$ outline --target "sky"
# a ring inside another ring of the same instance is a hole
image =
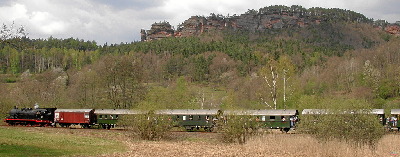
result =
[[[95,41],[99,44],[109,43],[108,44],[125,42],[140,41],[140,29],[150,29],[151,25],[156,22],[167,21],[176,28],[177,25],[194,15],[207,16],[211,13],[220,14],[226,16],[235,14],[239,15],[245,12],[249,9],[257,9],[273,5],[300,5],[306,8],[317,7],[346,9],[361,13],[370,18],[387,20],[390,24],[400,20],[400,0],[332,0],[328,1],[324,0],[0,0],[0,23],[10,26],[14,22],[17,27],[24,26],[29,38],[41,38],[46,39],[50,36],[63,39],[72,37],[91,41]]]

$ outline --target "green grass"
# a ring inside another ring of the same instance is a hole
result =
[[[105,154],[120,151],[125,151],[126,147],[121,142],[104,139],[97,137],[89,137],[79,136],[71,134],[49,133],[31,132],[27,132],[20,128],[0,128],[0,156],[4,157],[8,156],[13,157],[24,156],[71,156],[94,155]]]

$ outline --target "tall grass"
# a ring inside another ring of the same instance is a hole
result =
[[[248,139],[245,144],[232,143],[228,144],[217,140],[210,140],[206,141],[202,140],[167,141],[134,141],[128,143],[131,151],[122,153],[115,154],[115,156],[216,156],[220,157],[231,156],[246,157],[244,156],[289,157],[381,157],[400,156],[400,135],[386,135],[376,143],[377,148],[375,150],[371,150],[368,146],[356,147],[351,147],[351,145],[343,141],[341,142],[337,140],[322,142],[310,135],[304,134],[292,134],[272,133],[261,136],[254,136]],[[215,134],[202,134],[201,138],[209,139],[221,135]],[[198,133],[195,137],[199,138]]]

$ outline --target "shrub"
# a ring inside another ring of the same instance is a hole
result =
[[[301,118],[301,122],[298,126],[298,130],[301,132],[310,134],[319,140],[322,141],[336,140],[343,141],[357,147],[360,147],[366,145],[370,146],[371,148],[375,148],[375,144],[383,137],[384,133],[384,129],[378,118],[375,114],[371,114],[371,109],[365,109],[359,108],[365,106],[361,101],[347,100],[342,101],[336,101],[338,102],[330,107],[336,106],[332,109],[327,109],[327,114],[311,115],[303,115]],[[352,108],[353,113],[349,113],[349,108]],[[339,107],[341,103],[344,107]]]
[[[173,123],[169,116],[159,115],[156,114],[152,111],[142,114],[134,115],[130,115],[124,116],[122,120],[118,124],[123,126],[127,129],[134,135],[144,140],[156,140],[163,139],[168,131],[173,127]]]
[[[223,141],[228,143],[232,143],[239,142],[237,143],[242,144],[246,143],[247,138],[256,134],[256,131],[259,126],[257,122],[255,121],[254,117],[242,115],[232,115],[228,116],[225,116],[223,120],[220,120],[218,126],[222,127],[221,128],[220,133],[221,131]]]

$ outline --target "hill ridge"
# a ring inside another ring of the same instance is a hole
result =
[[[373,25],[377,28],[398,36],[400,35],[400,21],[394,24],[390,24],[383,20],[374,21],[359,13],[349,10],[334,8],[328,8],[330,9],[315,7],[307,9],[297,5],[293,5],[290,7],[279,5],[265,7],[258,10],[249,10],[241,15],[225,16],[212,13],[208,17],[200,16],[193,16],[181,23],[175,31],[167,21],[153,23],[150,30],[141,30],[141,41],[148,41],[171,37],[180,37],[197,36],[205,32],[227,30],[244,30],[253,32],[260,31],[264,31],[273,29],[292,28],[303,28],[312,25],[318,25],[322,22],[346,22],[367,23]]]

